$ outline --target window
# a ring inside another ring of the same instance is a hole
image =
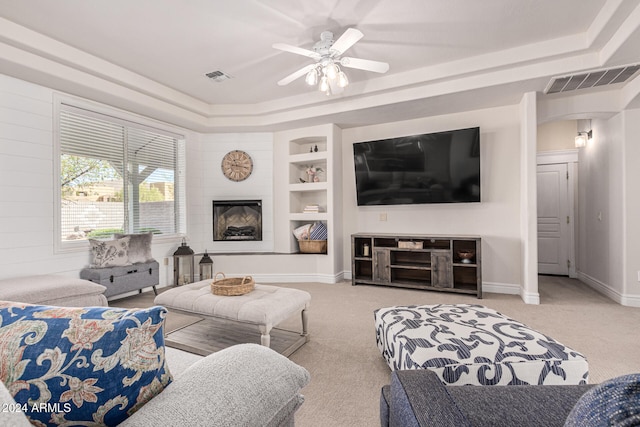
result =
[[[61,243],[92,238],[109,238],[114,233],[152,232],[157,235],[174,235],[184,232],[184,140],[182,136],[112,116],[62,103],[59,109],[59,128],[60,228]]]

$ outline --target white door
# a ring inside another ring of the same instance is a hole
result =
[[[569,227],[568,169],[567,164],[546,164],[537,166],[537,205],[538,227],[538,269],[540,274],[569,275],[569,244],[570,240]]]

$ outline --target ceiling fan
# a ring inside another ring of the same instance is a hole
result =
[[[273,48],[292,53],[306,56],[315,60],[314,64],[307,65],[278,81],[278,85],[283,86],[288,84],[304,75],[306,83],[313,86],[319,83],[319,89],[327,94],[336,93],[348,85],[349,81],[345,73],[341,70],[340,66],[379,73],[384,73],[388,71],[389,63],[350,57],[342,57],[343,54],[364,36],[362,32],[354,28],[349,28],[335,42],[333,33],[329,31],[321,32],[320,41],[315,43],[311,50],[281,43],[273,44]]]

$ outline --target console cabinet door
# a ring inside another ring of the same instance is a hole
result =
[[[390,251],[385,248],[374,248],[373,253],[373,263],[374,267],[373,276],[373,280],[378,282],[385,283],[390,283]]]
[[[431,285],[434,287],[443,288],[452,288],[453,286],[452,259],[450,251],[434,251],[431,253],[432,267],[432,281]]]

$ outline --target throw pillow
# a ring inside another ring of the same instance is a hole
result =
[[[325,224],[321,222],[317,222],[319,223],[315,223],[310,233],[310,239],[313,240],[327,240],[327,238],[328,232]]]
[[[588,426],[592,427],[607,426],[633,426],[640,425],[640,374],[631,374],[615,378],[602,383],[587,391],[578,401],[565,421],[565,427]]]
[[[0,301],[0,379],[34,425],[117,425],[160,392],[171,382],[172,377],[165,362],[163,328],[166,308],[158,306],[140,310],[104,307],[74,308],[47,306]]]
[[[92,259],[91,266],[93,268],[102,268],[129,265],[128,253],[130,238],[128,237],[124,237],[122,238],[108,241],[91,239],[89,241],[91,248]]]
[[[293,233],[297,240],[307,240],[309,239],[309,235],[312,224],[305,224],[305,225],[298,227],[294,229]]]
[[[114,238],[118,239],[126,237],[130,237],[128,253],[128,260],[130,264],[141,263],[146,263],[154,261],[151,251],[151,246],[153,233],[149,232],[150,233],[132,234],[114,234]]]

